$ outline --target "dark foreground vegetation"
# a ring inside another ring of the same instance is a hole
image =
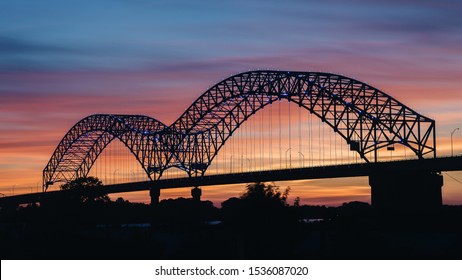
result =
[[[363,202],[350,202],[338,207],[311,206],[285,203],[289,190],[283,192],[274,186],[257,183],[248,186],[246,191],[240,198],[231,198],[222,203],[222,208],[215,208],[210,201],[195,201],[183,198],[164,200],[156,207],[143,204],[131,203],[122,199],[111,201],[106,197],[74,197],[64,201],[50,202],[41,206],[31,205],[14,209],[3,209],[0,213],[0,253],[2,259],[462,259],[462,206],[445,206],[440,210],[426,213],[378,212]]]

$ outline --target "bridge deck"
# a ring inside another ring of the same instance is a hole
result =
[[[418,160],[409,160],[385,162],[349,164],[343,165],[311,167],[304,168],[273,170],[215,175],[208,175],[200,177],[167,179],[155,181],[147,181],[108,185],[104,186],[104,193],[113,193],[130,192],[148,190],[152,187],[161,189],[178,188],[198,186],[204,186],[223,185],[254,182],[264,182],[294,180],[309,179],[336,178],[347,177],[368,176],[372,174],[399,170],[405,172],[427,172],[458,171],[462,170],[462,156],[448,157]],[[44,192],[19,195],[0,198],[0,205],[19,204],[37,202],[44,198],[58,198],[68,195],[68,191],[50,191]]]

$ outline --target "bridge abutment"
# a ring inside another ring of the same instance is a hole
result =
[[[159,204],[160,198],[160,189],[158,188],[152,187],[150,188],[151,206],[157,206]]]
[[[435,172],[424,171],[418,172],[388,171],[375,174],[369,176],[369,183],[371,187],[371,204],[375,209],[387,211],[430,211],[438,209],[442,206],[442,193],[443,179],[442,175]]]

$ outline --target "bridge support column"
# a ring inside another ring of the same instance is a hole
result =
[[[438,173],[426,171],[416,172],[388,171],[375,174],[369,176],[369,183],[371,187],[371,199],[372,205],[375,209],[389,211],[430,211],[438,209],[442,206],[442,195],[443,177]]]
[[[201,193],[202,195],[202,190],[198,187],[197,186],[195,187],[191,190],[191,195],[194,201],[200,202],[198,201],[200,201]]]
[[[151,205],[152,206],[157,206],[159,204],[160,196],[160,189],[155,187],[151,187],[150,189]]]

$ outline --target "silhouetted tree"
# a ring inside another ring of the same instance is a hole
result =
[[[121,197],[118,197],[115,201],[115,203],[120,204],[126,204],[131,203],[127,200],[125,200]]]
[[[260,224],[264,224],[268,225],[273,224],[280,224],[290,220],[287,215],[289,214],[288,209],[287,198],[290,191],[290,187],[283,191],[280,191],[278,186],[258,182],[246,186],[246,191],[238,198],[230,198],[222,203],[223,220],[226,222],[236,224],[241,224],[247,226],[256,226]]]
[[[204,222],[204,221],[216,219],[218,209],[216,209],[211,201],[202,201],[198,202],[191,199],[184,198],[180,197],[181,198],[162,200],[159,205],[155,212],[156,218],[160,221],[170,224],[180,224],[187,225]]]
[[[255,202],[260,201],[264,201],[273,203],[277,204],[286,205],[287,198],[290,191],[290,187],[286,188],[284,192],[279,191],[279,187],[270,184],[266,184],[259,182],[251,184],[246,186],[246,192],[242,194],[240,198],[244,200],[252,200]]]
[[[84,177],[78,178],[65,184],[60,187],[63,190],[69,190],[74,192],[71,197],[72,200],[76,200],[81,203],[86,204],[96,202],[109,202],[110,200],[109,196],[101,191],[101,189],[103,186],[102,182],[98,178],[89,176],[91,177]]]
[[[294,201],[294,205],[292,206],[296,207],[300,207],[300,197],[296,197]]]
[[[236,237],[234,246],[238,248],[238,254],[244,258],[258,258],[274,256],[284,256],[292,246],[291,242],[297,238],[291,233],[291,239],[284,242],[275,242],[274,236],[282,236],[289,232],[293,232],[293,228],[297,225],[297,221],[290,208],[287,203],[287,199],[290,189],[289,187],[282,192],[277,186],[270,184],[258,183],[254,183],[247,186],[245,192],[238,198],[230,198],[222,203],[222,216],[223,226],[229,230]]]

